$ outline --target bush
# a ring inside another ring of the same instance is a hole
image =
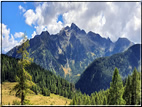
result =
[[[17,100],[14,100],[12,104],[13,105],[21,105],[21,102]]]
[[[24,105],[32,105],[30,102],[30,100],[25,99],[24,101]]]

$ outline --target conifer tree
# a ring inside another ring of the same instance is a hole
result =
[[[131,76],[128,75],[128,77],[126,81],[125,91],[124,92],[123,97],[126,102],[126,105],[130,105],[131,104],[132,90],[132,80]]]
[[[103,105],[107,105],[107,100],[106,95],[103,100]]]
[[[95,96],[93,92],[91,95],[91,105],[96,105],[95,98]]]
[[[123,85],[122,80],[119,74],[119,72],[117,68],[115,68],[112,79],[112,82],[110,84],[110,88],[109,92],[110,90],[109,99],[109,104],[112,105],[124,105],[125,104],[125,100],[122,98],[123,92]]]
[[[140,76],[135,67],[132,75],[132,98],[131,105],[139,105],[140,99]]]
[[[26,100],[25,98],[27,93],[30,92],[34,93],[29,89],[34,85],[36,85],[32,82],[32,78],[31,76],[25,69],[25,67],[29,66],[31,63],[32,60],[34,60],[28,57],[29,54],[26,49],[27,49],[29,45],[29,41],[28,41],[26,36],[24,33],[23,37],[22,44],[18,51],[16,52],[18,53],[22,56],[20,60],[18,62],[18,67],[19,69],[17,77],[16,75],[16,80],[18,83],[18,84],[14,86],[14,88],[10,91],[16,90],[16,96],[21,98],[21,105],[25,105],[24,104]]]

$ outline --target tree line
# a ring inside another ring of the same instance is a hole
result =
[[[11,91],[15,90],[16,92],[16,96],[21,98],[21,105],[23,105],[30,102],[26,99],[26,94],[29,92],[33,92],[36,94],[42,94],[45,96],[50,96],[50,92],[56,94],[72,99],[71,105],[126,105],[138,105],[141,103],[140,96],[140,74],[135,68],[132,74],[133,75],[129,75],[124,84],[117,68],[115,68],[112,78],[112,82],[110,84],[110,88],[106,90],[101,90],[98,92],[91,93],[91,95],[82,94],[80,90],[75,90],[75,88],[74,84],[70,83],[64,79],[60,77],[55,75],[49,71],[44,69],[32,62],[33,59],[28,57],[30,55],[29,54],[26,49],[27,49],[29,45],[29,41],[28,41],[26,36],[24,34],[23,36],[23,40],[21,45],[17,53],[21,54],[22,58],[20,59],[15,59],[2,54],[2,82],[7,81],[7,80],[13,82],[13,81],[17,81],[18,83]]]
[[[24,69],[32,76],[32,81],[37,85],[32,86],[31,89],[37,94],[42,94],[46,96],[49,96],[51,92],[52,93],[57,94],[71,99],[73,95],[72,95],[75,90],[75,87],[73,83],[69,83],[68,81],[64,79],[59,76],[54,75],[53,73],[49,71],[44,69],[38,65],[34,64],[36,63],[32,63]],[[1,55],[2,61],[2,82],[8,81],[12,82],[16,82],[16,75],[18,75],[18,60],[20,59],[16,59],[3,54]]]
[[[124,85],[118,70],[119,69],[115,68],[112,78],[112,82],[110,84],[110,88],[106,90],[101,90],[98,92],[91,93],[91,95],[90,96],[85,94],[86,93],[82,94],[80,91],[76,92],[70,105],[139,105],[141,104],[140,95],[140,72],[138,72],[136,68],[134,69],[133,73],[126,78],[126,83],[125,81]]]
[[[34,63],[31,63],[31,65],[26,67],[26,69],[31,76],[32,76],[32,81],[37,85],[33,85],[31,88],[31,90],[35,92],[37,94],[42,94],[49,97],[50,93],[53,93],[72,99],[71,105],[126,105],[136,105],[140,104],[140,72],[137,71],[136,68],[134,69],[133,73],[126,78],[125,82],[124,84],[120,76],[119,72],[117,68],[115,68],[114,73],[112,78],[112,82],[110,84],[110,88],[106,90],[100,90],[99,92],[95,92],[90,95],[90,96],[84,93],[83,95],[81,92],[81,91],[75,89],[75,88],[74,84],[70,83],[64,79],[60,77],[55,75],[51,72],[42,68]],[[18,76],[18,61],[19,59],[12,58],[2,54],[1,56],[2,58],[2,82],[7,81],[13,82],[16,81],[15,78],[17,74]]]

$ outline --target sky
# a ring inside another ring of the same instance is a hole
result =
[[[107,38],[109,37],[114,43],[120,37],[125,37],[129,39],[131,41],[135,43],[141,43],[141,2],[2,2],[1,4],[2,8],[1,12],[2,12],[1,16],[2,22],[1,21],[2,33],[2,53],[6,53],[7,52],[14,47],[20,44],[21,38],[22,40],[21,36],[25,33],[27,34],[28,39],[34,38],[35,35],[39,34],[43,31],[47,30],[50,34],[55,34],[59,32],[63,27],[72,25],[71,24],[71,23],[75,23],[80,29],[84,29],[87,32],[92,31],[96,33],[98,33],[103,37]]]

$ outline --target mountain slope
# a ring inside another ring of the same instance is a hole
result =
[[[113,73],[113,72],[116,66],[117,67],[122,78],[123,79],[129,75],[127,74],[131,74],[135,67],[139,69],[140,63],[140,46],[141,45],[137,44],[131,47],[126,51],[122,53],[116,54],[113,55],[109,57],[105,57],[99,58],[93,61],[86,69],[81,76],[81,77],[77,83],[75,84],[76,88],[81,90],[84,93],[90,94],[95,91],[99,91],[101,89],[105,89],[109,88]]]
[[[31,65],[25,68],[28,73],[32,76],[32,81],[38,86],[36,87],[32,87],[32,89],[35,93],[39,93],[44,95],[43,90],[46,89],[50,90],[51,93],[57,94],[65,97],[72,98],[73,92],[75,90],[74,86],[75,88],[74,84],[70,83],[66,80],[58,76],[57,76],[51,72],[47,70],[44,69],[38,65],[34,63],[31,63]],[[2,73],[1,71],[2,78],[2,82],[8,81],[11,82],[15,82],[15,78],[18,73],[18,60],[20,59],[16,59],[2,54],[1,56],[2,60],[1,58],[2,64]]]
[[[122,39],[117,39],[119,40],[114,43],[108,38],[108,39],[102,37],[98,34],[91,32],[91,31],[87,33],[83,30],[82,30],[77,26],[73,23],[72,23],[70,27],[68,26],[62,29],[61,29],[59,33],[53,35],[48,33],[48,31],[43,31],[40,35],[36,35],[34,38],[29,40],[30,46],[28,49],[28,51],[30,55],[30,57],[34,58],[34,62],[39,65],[46,69],[47,69],[53,72],[57,75],[59,75],[63,77],[72,82],[78,81],[77,80],[82,73],[85,68],[95,59],[99,57],[105,56],[109,56],[115,53],[121,52],[123,51],[133,44],[133,43],[126,39],[127,43]],[[15,47],[6,54],[9,56],[15,57],[20,59],[20,55],[15,51],[20,47]],[[121,43],[124,42],[122,46]]]

